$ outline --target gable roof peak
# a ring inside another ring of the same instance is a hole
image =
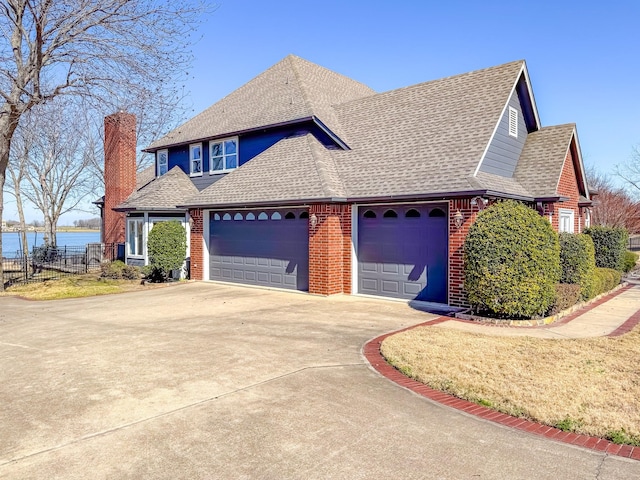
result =
[[[374,94],[373,90],[361,83],[308,61],[294,55],[287,56],[258,75],[208,108],[151,145],[148,150],[153,151],[164,147],[195,142],[281,124],[317,118],[337,136],[341,138],[341,130],[331,106],[354,99]]]

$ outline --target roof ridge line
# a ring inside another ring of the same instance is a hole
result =
[[[326,169],[321,167],[321,162],[325,162],[325,159],[319,159],[317,155],[316,149],[325,147],[310,133],[306,135],[306,141],[314,161],[314,165],[322,186],[323,191],[328,197],[337,196],[335,195],[341,196],[333,186],[334,182],[327,174]],[[328,158],[333,164],[337,173],[337,165],[333,156],[330,152],[326,152]],[[342,178],[338,175],[338,182],[341,184],[337,186],[342,188],[342,192],[347,192]],[[314,145],[312,138],[317,142]]]
[[[310,111],[311,115],[314,115],[315,109],[314,111],[314,106],[310,100],[307,94],[306,87],[303,83],[301,79],[301,75],[299,73],[293,60],[292,55],[286,57],[295,76],[297,84],[300,89],[305,105]]]

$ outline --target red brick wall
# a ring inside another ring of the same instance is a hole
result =
[[[203,229],[204,221],[202,209],[192,209],[188,211],[191,218],[190,237],[190,278],[194,280],[204,280],[203,235]]]
[[[103,242],[108,243],[120,243],[125,241],[125,214],[111,210],[121,203],[136,189],[136,115],[120,112],[104,118],[105,139],[104,148],[105,160],[104,170],[105,182],[104,217],[102,234]]]
[[[558,208],[574,210],[574,233],[580,233],[584,228],[584,218],[580,218],[580,209],[578,205],[580,193],[571,149],[566,156],[557,190],[560,195],[570,199],[567,201],[553,204],[547,208],[547,212],[553,212],[552,226],[557,232],[559,228],[559,221]]]
[[[478,206],[471,207],[471,199],[457,199],[449,201],[449,305],[463,307],[468,307],[467,297],[464,287],[464,253],[463,246],[470,227],[476,219],[478,212]],[[464,222],[459,229],[455,223],[455,214],[459,210],[464,217]]]
[[[309,210],[309,293],[328,295],[339,293],[351,293],[351,205],[343,204],[313,204]],[[311,219],[314,214],[317,219],[317,224],[313,229]]]

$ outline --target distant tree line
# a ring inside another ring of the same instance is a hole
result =
[[[74,220],[73,225],[78,228],[91,229],[97,230],[100,229],[101,223],[101,218],[92,218],[90,219],[78,220]]]

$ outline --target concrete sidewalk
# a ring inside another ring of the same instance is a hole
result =
[[[513,336],[527,336],[541,338],[583,338],[613,335],[618,334],[622,331],[628,331],[640,321],[640,285],[629,285],[589,305],[554,324],[536,327],[517,327],[482,324],[477,322],[457,319],[452,319],[432,324],[435,326],[488,335]]]

